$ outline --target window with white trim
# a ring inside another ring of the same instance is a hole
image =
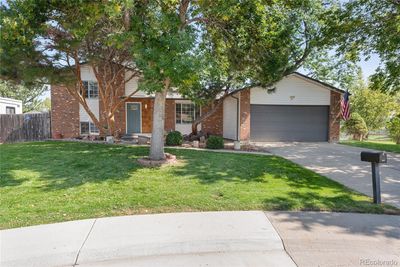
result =
[[[16,110],[15,107],[12,107],[6,106],[6,114],[16,114]]]
[[[80,122],[80,131],[81,135],[99,134],[99,130],[94,123],[90,122]]]
[[[179,124],[190,124],[199,117],[200,117],[200,107],[192,103],[176,103],[176,123]]]
[[[98,88],[98,83],[94,81],[82,81],[85,91],[85,97],[88,98],[98,98],[98,93],[99,95]]]

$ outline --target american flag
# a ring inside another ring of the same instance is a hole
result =
[[[342,98],[341,103],[341,115],[343,119],[345,121],[349,119],[350,115],[350,110],[349,97],[349,93],[347,89],[346,91]]]

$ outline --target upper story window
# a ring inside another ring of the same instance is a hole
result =
[[[98,83],[94,81],[83,81],[83,83],[85,90],[85,97],[88,98],[98,98]]]
[[[6,106],[6,114],[16,114],[16,110],[15,107],[12,107]]]
[[[176,123],[179,124],[189,124],[191,123],[200,116],[200,107],[192,103],[176,103]]]

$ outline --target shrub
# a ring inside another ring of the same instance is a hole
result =
[[[224,141],[222,137],[220,136],[211,136],[207,139],[206,143],[206,147],[210,149],[220,149],[224,148]]]
[[[368,133],[368,130],[365,122],[363,118],[357,113],[352,113],[349,119],[345,122],[344,127],[344,129],[348,135],[353,135],[353,139],[358,140],[362,140],[364,136]]]
[[[181,145],[183,141],[183,137],[182,134],[178,131],[172,131],[168,133],[166,139],[166,144],[169,146],[176,146]]]
[[[387,124],[387,128],[389,136],[393,139],[392,140],[396,142],[396,144],[400,144],[400,115],[397,116],[392,118]]]

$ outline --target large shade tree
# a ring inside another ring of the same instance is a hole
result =
[[[313,54],[332,45],[331,39],[327,35],[330,31],[331,25],[326,23],[325,17],[335,9],[336,5],[327,1],[201,1],[198,10],[199,15],[195,20],[199,22],[202,38],[197,52],[203,55],[202,72],[196,77],[200,79],[198,83],[187,90],[187,96],[199,104],[208,105],[210,108],[194,121],[192,127],[192,133],[196,134],[198,124],[218,110],[224,99],[230,95],[242,90],[257,86],[270,88],[281,79],[297,70]]]
[[[368,58],[374,54],[378,55],[381,61],[381,65],[377,67],[375,74],[370,79],[372,88],[392,93],[400,91],[400,1],[396,0],[349,0],[343,2],[342,7],[333,12],[331,19],[333,27],[331,37],[336,41],[338,53],[344,54],[349,58],[356,61],[363,57]]]
[[[125,83],[140,76],[140,72],[133,63],[130,48],[131,44],[127,38],[121,43],[121,38],[129,28],[124,11],[118,2],[89,2],[61,0],[45,1],[28,0],[24,1],[15,0],[2,4],[0,11],[1,35],[0,49],[1,67],[0,71],[2,78],[30,84],[47,83],[64,85],[68,91],[83,107],[97,127],[104,133],[110,135],[115,134],[114,115],[118,108],[124,101],[135,93],[125,96]],[[87,100],[87,91],[81,77],[81,70],[83,65],[87,65],[94,72],[98,85],[99,98],[102,108],[102,113],[98,119],[89,107]],[[126,76],[126,69],[130,70]]]
[[[148,93],[154,94],[154,103],[152,133],[152,139],[150,153],[151,160],[161,160],[165,158],[164,151],[164,127],[166,96],[172,89],[179,90],[186,84],[193,84],[197,79],[195,78],[200,67],[199,62],[199,56],[193,52],[196,45],[198,35],[196,27],[191,19],[194,14],[194,10],[190,6],[190,0],[174,1],[162,1],[148,0],[144,1],[135,1],[132,5],[126,4],[129,9],[130,30],[126,38],[134,41],[131,50],[135,63],[142,73],[142,78],[139,88]]]

